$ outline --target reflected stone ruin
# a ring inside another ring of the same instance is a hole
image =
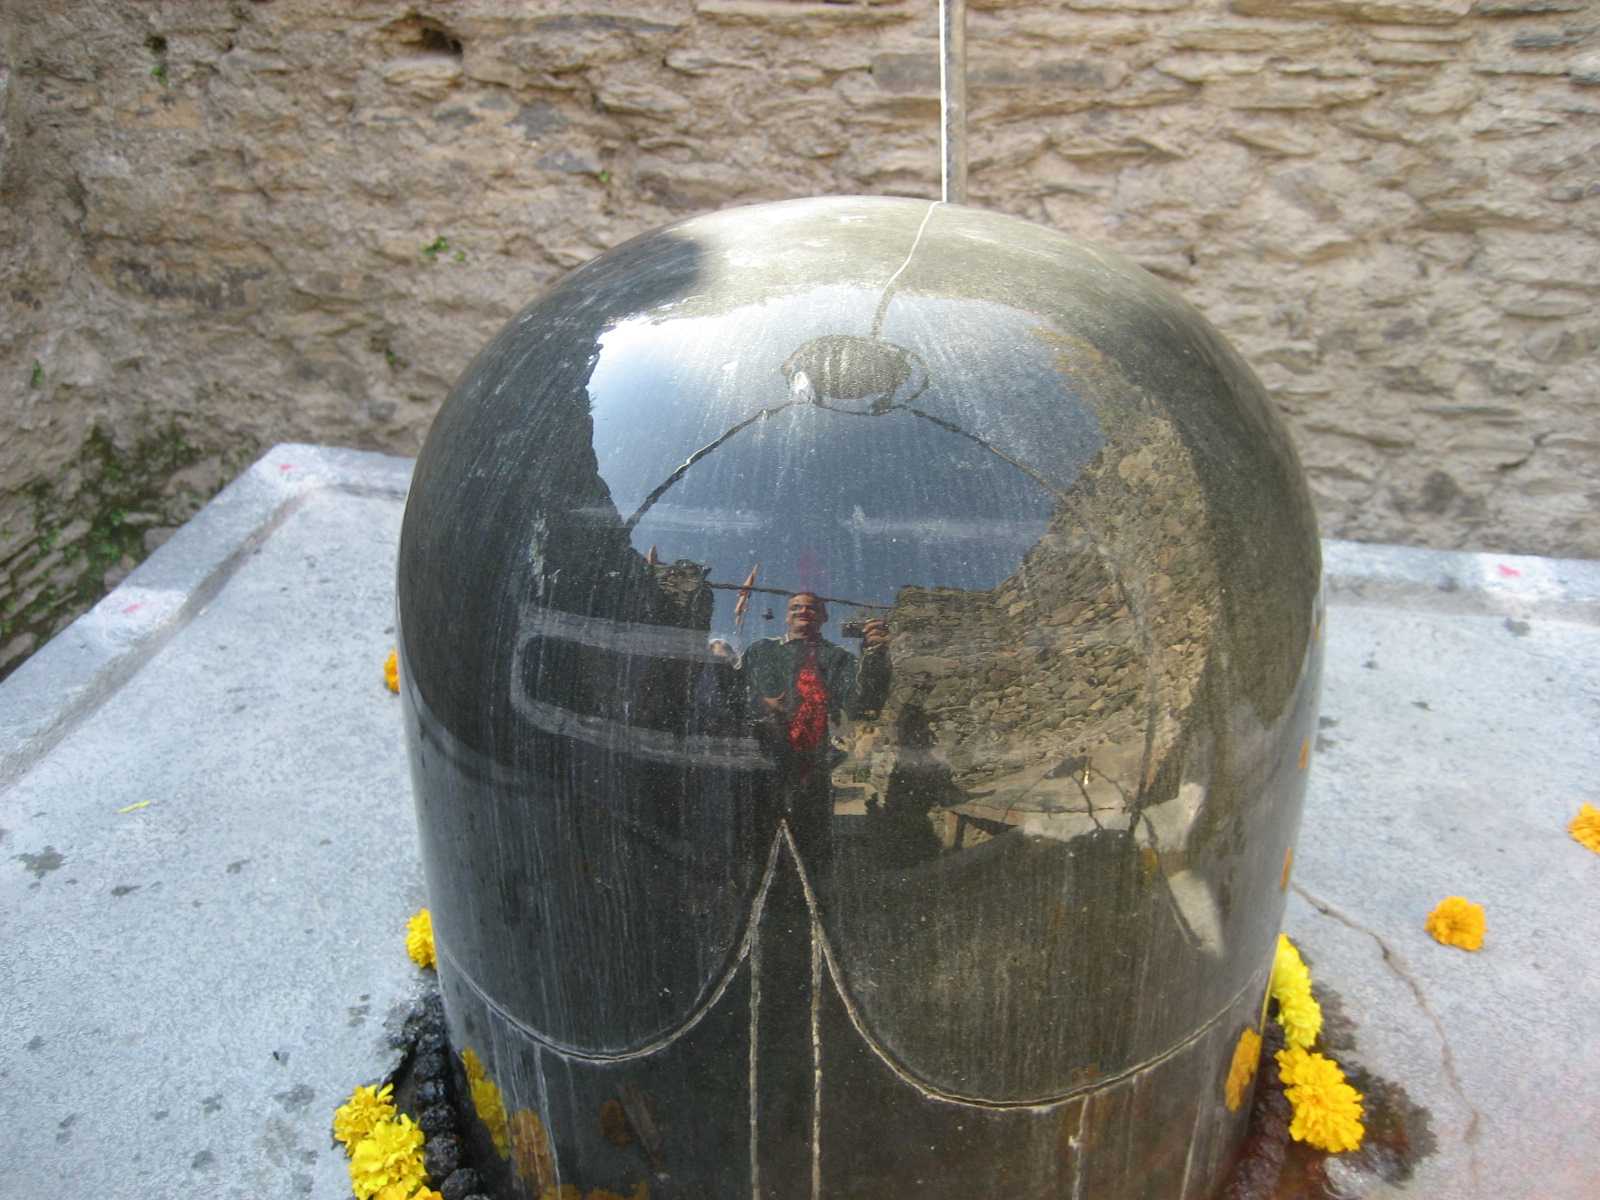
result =
[[[1202,318],[1153,278],[1118,257],[1012,218],[925,200],[851,198],[782,202],[697,218],[636,239],[573,273],[517,316],[468,368],[423,447],[406,512],[399,565],[401,675],[423,853],[451,1039],[478,1114],[480,1154],[501,1196],[534,1198],[559,1185],[688,1200],[928,1196],[1205,1198],[1219,1188],[1243,1134],[1248,1102],[1229,1108],[1224,1084],[1243,1030],[1260,1028],[1316,713],[1322,603],[1314,516],[1293,454],[1256,378]]]

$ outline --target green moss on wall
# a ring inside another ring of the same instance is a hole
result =
[[[254,455],[254,447],[217,452],[195,444],[175,422],[122,447],[100,427],[92,427],[73,463],[66,470],[34,480],[23,489],[23,541],[0,560],[0,679],[10,672],[35,648],[106,594],[108,572],[114,580],[144,558],[162,531],[181,524]]]

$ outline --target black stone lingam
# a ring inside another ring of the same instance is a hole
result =
[[[1320,666],[1319,554],[1313,515],[1294,455],[1255,377],[1213,329],[1169,289],[1119,257],[1003,215],[917,200],[844,198],[770,204],[694,219],[636,239],[570,275],[517,316],[473,362],[441,412],[418,461],[402,533],[398,584],[406,723],[446,1012],[492,1184],[505,1196],[534,1197],[559,1184],[660,1198],[996,1197],[1199,1198],[1214,1192],[1243,1133],[1249,1093],[1224,1087],[1243,1031],[1259,1027],[1301,805]]]

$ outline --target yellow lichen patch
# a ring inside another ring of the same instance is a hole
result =
[[[1600,810],[1584,802],[1579,812],[1568,825],[1567,829],[1571,837],[1591,851],[1600,853]]]
[[[407,953],[418,966],[424,968],[432,968],[436,966],[436,952],[430,910],[424,907],[412,916],[407,924],[406,941]]]
[[[1441,901],[1429,915],[1425,924],[1426,931],[1440,943],[1475,952],[1481,948],[1486,928],[1486,917],[1482,906],[1458,896],[1450,896]]]
[[[1243,1101],[1256,1072],[1261,1050],[1262,1039],[1254,1029],[1246,1028],[1241,1034],[1235,1048],[1225,1085],[1225,1100],[1229,1111],[1237,1111]]]
[[[399,668],[397,651],[392,650],[388,655],[384,663],[384,677],[386,685],[391,692],[399,693]]]

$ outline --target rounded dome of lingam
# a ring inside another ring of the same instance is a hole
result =
[[[639,237],[567,276],[520,313],[473,361],[440,414],[417,463],[399,550],[400,655],[423,853],[453,1041],[473,1047],[513,1111],[535,1116],[547,1152],[520,1156],[505,1138],[505,1188],[533,1195],[556,1180],[619,1189],[646,1177],[702,1195],[751,1195],[751,1177],[729,1185],[710,1160],[833,1195],[901,1178],[929,1138],[949,1148],[935,1195],[980,1195],[1003,1143],[1028,1196],[1088,1178],[1087,1195],[1202,1195],[1241,1130],[1221,1088],[1240,1031],[1258,1022],[1298,820],[1319,669],[1320,571],[1314,517],[1294,455],[1257,379],[1210,325],[1167,286],[1118,256],[1010,217],[918,199],[839,198],[769,204],[697,218]],[[593,1131],[608,1097],[631,1113],[632,1149]],[[1063,1133],[996,1133],[1047,1113]]]

